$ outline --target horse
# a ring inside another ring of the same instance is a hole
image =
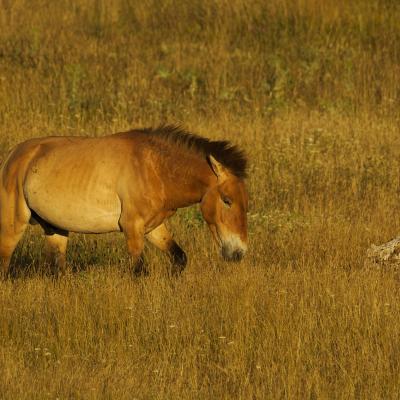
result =
[[[186,254],[175,241],[165,225],[165,220],[171,216],[180,208],[200,203],[201,212],[224,259],[228,261],[240,261],[247,250],[247,220],[248,198],[245,184],[247,160],[243,151],[228,141],[222,140],[211,140],[189,132],[179,126],[165,125],[157,128],[136,129],[100,137],[54,136],[30,139],[17,145],[6,158],[0,171],[0,275],[3,280],[9,275],[10,259],[28,224],[39,224],[43,229],[46,240],[45,252],[47,258],[55,267],[55,274],[64,274],[66,270],[66,251],[69,232],[94,233],[123,232],[134,271],[144,271],[141,255],[145,239],[169,255],[173,273],[179,274],[187,264]]]

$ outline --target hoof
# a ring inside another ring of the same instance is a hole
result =
[[[149,274],[149,272],[145,265],[144,261],[142,257],[140,257],[138,261],[136,263],[133,269],[133,275],[136,277],[141,277],[148,276]]]
[[[184,251],[183,251],[175,242],[170,250],[171,260],[173,264],[173,269],[178,271],[177,272],[179,273],[183,271],[187,264],[187,257]]]

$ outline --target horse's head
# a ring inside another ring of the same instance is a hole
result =
[[[201,210],[204,218],[208,224],[215,240],[221,248],[222,257],[226,260],[231,261],[240,261],[247,249],[247,218],[248,198],[245,186],[244,181],[233,174],[213,157],[209,156],[210,165],[217,178],[215,184],[211,185],[203,197],[201,203]]]

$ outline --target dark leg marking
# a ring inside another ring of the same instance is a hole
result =
[[[187,264],[187,257],[185,253],[179,245],[174,241],[169,250],[170,257],[173,265],[171,271],[173,275],[177,275],[181,273],[183,271]]]
[[[144,259],[142,255],[140,255],[135,264],[133,268],[133,274],[135,277],[139,277],[148,276],[149,274],[149,272],[145,264]]]

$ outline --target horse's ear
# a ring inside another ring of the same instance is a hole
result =
[[[211,155],[209,155],[208,158],[209,163],[214,173],[217,177],[219,181],[222,181],[226,179],[228,174],[226,168]]]

